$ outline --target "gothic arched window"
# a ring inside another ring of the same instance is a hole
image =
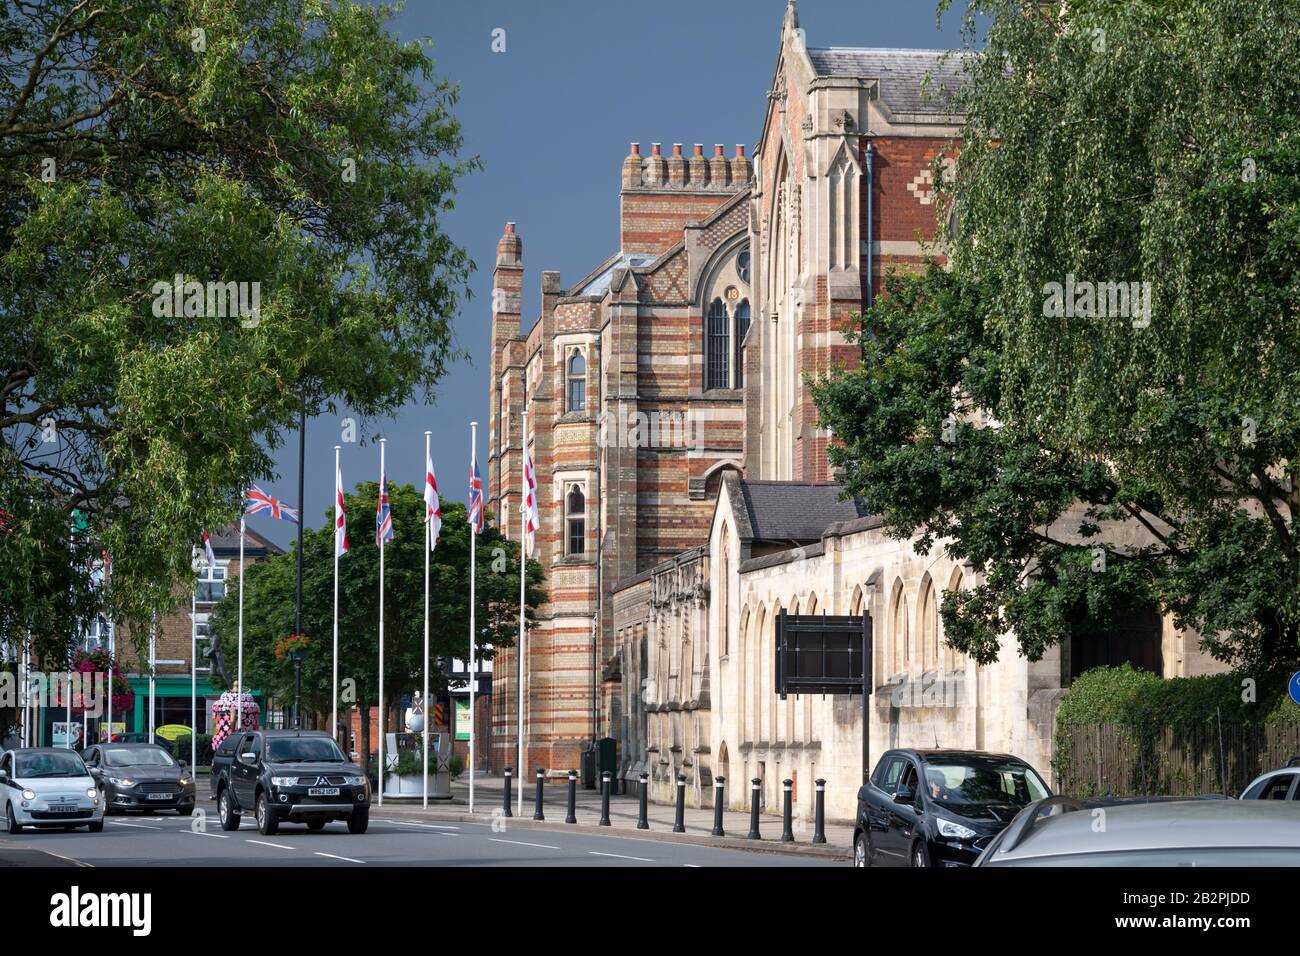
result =
[[[741,388],[743,384],[742,344],[750,324],[750,306],[747,299],[741,301],[735,311],[735,358],[734,362],[735,380],[734,387]]]
[[[585,553],[585,497],[579,487],[574,485],[566,498],[567,553],[571,555],[580,555]]]
[[[715,298],[709,306],[706,319],[707,339],[707,368],[706,389],[730,388],[729,365],[730,352],[729,331],[729,321],[725,306],[720,298]]]
[[[585,358],[580,350],[576,349],[572,352],[567,364],[567,391],[566,412],[585,411],[585,397],[586,375]]]

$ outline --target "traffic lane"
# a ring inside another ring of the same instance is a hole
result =
[[[207,832],[194,832],[190,818],[164,817],[111,818],[102,834],[47,832],[16,838],[0,836],[0,851],[12,839],[38,840],[41,849],[96,866],[374,866],[807,866],[837,865],[834,861],[779,853],[763,853],[649,840],[617,835],[597,835],[528,829],[497,831],[489,824],[440,825],[373,819],[367,835],[348,834],[342,824],[332,824],[317,833],[296,825],[284,825],[275,836],[266,837],[249,825],[232,832],[222,831],[209,814]]]

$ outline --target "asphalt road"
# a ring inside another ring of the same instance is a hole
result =
[[[26,830],[17,837],[0,833],[0,864],[86,865],[100,867],[165,865],[211,867],[313,866],[353,868],[371,866],[518,866],[699,867],[844,866],[831,860],[774,852],[757,852],[642,839],[636,837],[517,828],[498,831],[489,822],[439,824],[399,820],[375,808],[367,834],[351,835],[341,821],[315,833],[300,825],[283,824],[276,836],[263,837],[247,817],[238,831],[222,832],[214,814],[208,813],[206,831],[195,832],[192,818],[169,815],[109,817],[102,833]]]

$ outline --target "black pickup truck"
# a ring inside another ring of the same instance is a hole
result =
[[[313,831],[322,829],[330,820],[346,820],[350,833],[361,834],[367,830],[371,795],[369,781],[359,766],[348,761],[332,738],[324,732],[282,730],[262,730],[232,734],[214,752],[210,780],[211,792],[216,801],[222,829],[229,831],[238,829],[242,813],[253,811],[261,835],[275,835],[281,822],[304,823]]]

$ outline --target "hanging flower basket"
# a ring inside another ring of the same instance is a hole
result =
[[[119,666],[106,649],[100,648],[92,651],[78,650],[72,658],[71,669],[74,673],[83,675],[110,674],[112,708],[115,714],[126,713],[134,704],[134,692],[121,674]],[[94,702],[80,700],[74,697],[72,705],[73,712],[85,710],[85,704]],[[89,681],[90,677],[83,677],[82,681]]]
[[[277,659],[302,659],[302,655],[314,646],[314,642],[307,634],[292,634],[277,640],[274,646],[274,652]]]

